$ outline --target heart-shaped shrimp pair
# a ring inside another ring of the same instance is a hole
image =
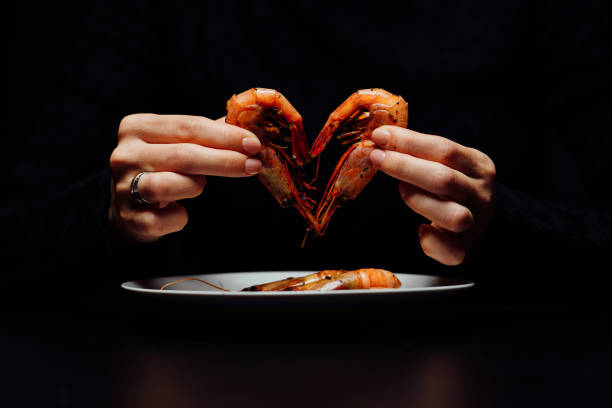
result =
[[[283,207],[293,205],[309,223],[306,234],[312,230],[317,235],[323,235],[335,210],[343,204],[356,198],[370,181],[378,169],[370,162],[369,155],[376,145],[369,139],[373,130],[384,125],[407,127],[408,105],[401,96],[394,95],[382,89],[376,88],[359,90],[346,99],[330,116],[310,149],[303,127],[301,115],[279,91],[262,88],[253,88],[231,98],[227,104],[226,123],[242,127],[254,133],[265,147],[258,155],[264,165],[257,177]],[[349,147],[339,160],[318,203],[307,195],[317,177],[320,155],[334,135]],[[311,180],[305,181],[305,166],[317,158],[315,177]]]

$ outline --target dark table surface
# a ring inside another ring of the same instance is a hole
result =
[[[610,366],[612,359],[611,312],[600,306],[578,307],[551,301],[511,301],[490,296],[483,300],[475,289],[453,297],[376,303],[343,307],[319,305],[284,306],[262,305],[251,307],[164,302],[109,288],[80,300],[56,297],[6,306],[3,310],[0,343],[3,353],[3,399],[11,403],[3,406],[130,407],[261,406],[360,406],[473,407],[610,406]]]

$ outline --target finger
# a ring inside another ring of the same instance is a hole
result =
[[[375,148],[370,154],[370,158],[373,164],[389,175],[403,181],[421,188],[426,191],[462,204],[469,204],[477,194],[477,184],[475,180],[464,174],[440,163],[427,160],[394,151],[383,151]]]
[[[395,126],[383,126],[376,129],[372,134],[371,139],[380,147],[386,150],[391,150],[412,155],[416,157],[441,163],[472,177],[489,176],[493,163],[487,155],[475,149],[467,147],[446,138],[434,135],[426,134]]]
[[[192,198],[201,194],[206,183],[206,177],[201,175],[188,175],[171,172],[149,172],[142,175],[138,181],[138,191],[141,197],[145,200],[152,203],[166,203],[188,198]],[[125,194],[129,193],[131,185],[131,178],[126,177],[116,185],[117,194]]]
[[[156,208],[136,209],[133,207],[122,211],[122,219],[131,235],[135,236],[138,241],[145,242],[153,241],[165,235],[182,230],[187,223],[188,217],[186,209],[181,205],[175,202],[173,202],[162,208]]]
[[[442,228],[456,233],[460,233],[469,229],[474,223],[473,216],[470,210],[464,206],[452,201],[443,199],[428,193],[417,187],[406,183],[400,183],[399,190],[403,200],[407,205],[417,213],[423,216]]]
[[[253,133],[245,129],[219,121],[198,116],[176,115],[135,114],[125,117],[122,121],[119,128],[119,137],[135,136],[149,143],[192,143],[213,148],[231,150],[251,155],[258,153],[262,148],[260,141]]]
[[[259,159],[251,158],[241,153],[229,150],[223,150],[187,143],[179,143],[177,144],[143,144],[138,155],[136,166],[147,171],[168,171],[194,175],[206,175],[232,177],[242,177],[254,175],[261,170],[262,164]]]
[[[445,265],[457,265],[463,262],[465,258],[466,252],[464,247],[460,239],[449,232],[434,224],[428,225],[424,224],[419,227],[419,238],[421,246],[425,254],[430,257]]]

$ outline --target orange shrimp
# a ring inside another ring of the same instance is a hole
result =
[[[242,289],[242,291],[271,291],[294,290],[302,286],[325,279],[332,279],[336,278],[341,274],[345,272],[344,270],[325,270],[297,278],[291,277],[277,281],[252,286]]]
[[[302,123],[302,117],[283,95],[274,89],[253,88],[231,98],[227,104],[226,122],[252,131],[260,140],[264,148],[259,157],[263,163],[263,168],[258,175],[259,179],[282,206],[293,205],[309,223],[302,244],[303,248],[310,231],[314,230],[316,235],[323,235],[336,209],[345,203],[355,199],[370,181],[378,169],[369,161],[369,155],[376,145],[369,139],[373,130],[383,125],[407,126],[408,106],[402,97],[377,88],[359,90],[351,95],[332,113],[309,151]],[[311,186],[318,175],[320,155],[334,135],[345,145],[351,144],[338,162],[314,213],[313,208],[316,202],[307,195],[307,191],[315,188]],[[307,183],[304,178],[305,168],[315,158],[317,158],[315,177]]]
[[[381,269],[368,268],[350,271],[346,271],[334,279],[324,279],[301,286],[294,289],[299,291],[308,290],[328,291],[332,290],[353,289],[388,288],[397,288],[401,287],[401,283],[397,277],[389,271]]]
[[[372,164],[369,158],[370,152],[375,149],[375,144],[370,139],[373,130],[384,125],[393,125],[407,128],[408,112],[408,105],[402,97],[378,88],[360,90],[354,93],[347,99],[332,113],[312,146],[310,153],[312,158],[318,157],[335,134],[343,145],[352,144],[339,160],[317,207],[315,215],[320,229],[317,235],[322,235],[336,209],[348,201],[354,200],[370,181],[378,170]]]
[[[303,128],[302,117],[283,95],[276,90],[263,88],[253,88],[234,96],[227,103],[226,123],[238,126],[251,131],[257,136],[264,147],[258,156],[263,164],[263,169],[257,174],[259,179],[282,207],[293,205],[309,223],[309,228],[319,231],[318,224],[311,211],[314,206],[315,201],[306,195],[306,191],[313,188],[304,180],[303,171],[303,166],[310,162],[306,136]]]
[[[324,291],[348,289],[392,288],[397,288],[401,287],[401,283],[397,277],[391,272],[383,269],[369,268],[354,270],[325,270],[299,278],[289,278],[260,285],[256,285],[243,289],[243,291],[300,291],[311,290]]]

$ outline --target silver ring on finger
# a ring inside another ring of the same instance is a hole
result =
[[[139,191],[138,187],[138,183],[141,177],[148,172],[139,172],[133,179],[131,183],[130,192],[131,195],[138,203],[143,204],[153,204],[153,202],[148,201],[142,197]]]

